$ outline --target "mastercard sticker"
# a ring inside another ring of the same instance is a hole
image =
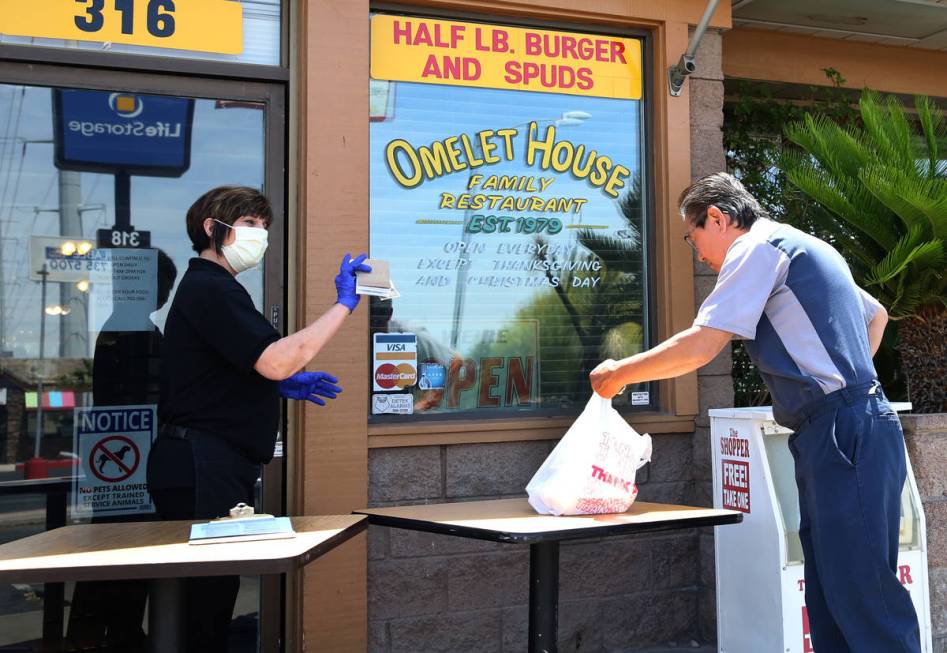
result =
[[[374,334],[373,379],[373,387],[375,392],[400,391],[417,383],[417,342],[416,335],[411,333],[380,333]]]

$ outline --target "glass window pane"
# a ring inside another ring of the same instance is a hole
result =
[[[391,300],[371,299],[374,392],[371,413],[479,414],[514,415],[580,409],[592,394],[587,375],[600,360],[637,354],[649,343],[648,278],[649,223],[644,180],[643,100],[401,81],[371,80],[371,257],[390,261],[390,276],[401,296]],[[615,405],[653,405],[647,384],[616,398]],[[401,357],[381,335],[414,334]]]
[[[185,211],[205,191],[224,184],[264,187],[264,103],[135,94],[121,91],[94,91],[0,84],[0,543],[44,530],[47,512],[46,495],[51,489],[66,493],[69,522],[151,519],[153,506],[140,485],[155,424],[141,425],[158,401],[161,333],[176,285],[194,255],[185,227]],[[0,616],[8,626],[0,630],[0,648],[39,638],[42,630],[42,586],[3,587]],[[95,429],[88,417],[112,411],[129,419],[97,448],[81,438]],[[258,612],[258,583],[252,578],[243,584],[235,618],[255,632]],[[263,267],[239,275],[259,309],[263,304]],[[91,599],[69,585],[65,595],[73,610],[96,603],[94,590]],[[69,631],[97,638],[95,626],[90,630],[66,616]],[[131,176],[86,169],[126,163]],[[143,600],[125,597],[131,614],[144,609]]]

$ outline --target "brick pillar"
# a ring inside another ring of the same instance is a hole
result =
[[[910,414],[900,415],[910,460],[912,465],[926,518],[930,594],[931,627],[934,651],[947,651],[947,413],[934,414]]]
[[[716,31],[706,33],[696,56],[698,69],[689,79],[691,127],[691,175],[693,180],[708,174],[726,170],[726,161],[722,135],[724,90],[721,62],[721,33]],[[699,411],[693,443],[695,502],[699,505],[712,506],[712,481],[708,409],[733,406],[733,391],[730,347],[725,347],[722,353],[708,365],[698,371]],[[705,641],[716,642],[716,615],[713,529],[703,529],[699,536],[700,568],[700,594],[698,608],[699,635]],[[714,287],[716,276],[711,269],[695,261],[695,311]]]

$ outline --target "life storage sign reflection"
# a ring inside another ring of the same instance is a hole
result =
[[[189,169],[194,100],[188,98],[78,89],[54,89],[54,124],[55,164],[59,169],[112,173],[120,169],[130,174],[178,177]]]
[[[455,85],[512,90],[522,90],[625,99],[640,99],[642,94],[641,49],[639,40],[605,35],[576,33],[399,16],[375,15],[371,21],[371,75],[372,79]]]
[[[417,383],[417,338],[415,334],[407,333],[385,334],[374,334],[373,381],[375,391],[400,391]]]
[[[73,512],[77,515],[114,515],[152,513],[154,509],[147,487],[146,472],[147,460],[156,431],[156,407],[152,405],[112,406],[74,409],[74,450],[78,457],[79,468],[73,484]]]
[[[243,50],[243,9],[241,3],[228,0],[173,1],[169,0],[37,0],[24,1],[10,0],[2,4],[1,33],[18,36],[115,43],[239,55]]]

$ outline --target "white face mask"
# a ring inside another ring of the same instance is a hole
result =
[[[234,227],[218,220],[214,220],[235,231],[235,239],[233,243],[222,246],[222,253],[227,261],[237,274],[257,266],[262,260],[267,248],[268,234],[267,229],[241,226]]]

